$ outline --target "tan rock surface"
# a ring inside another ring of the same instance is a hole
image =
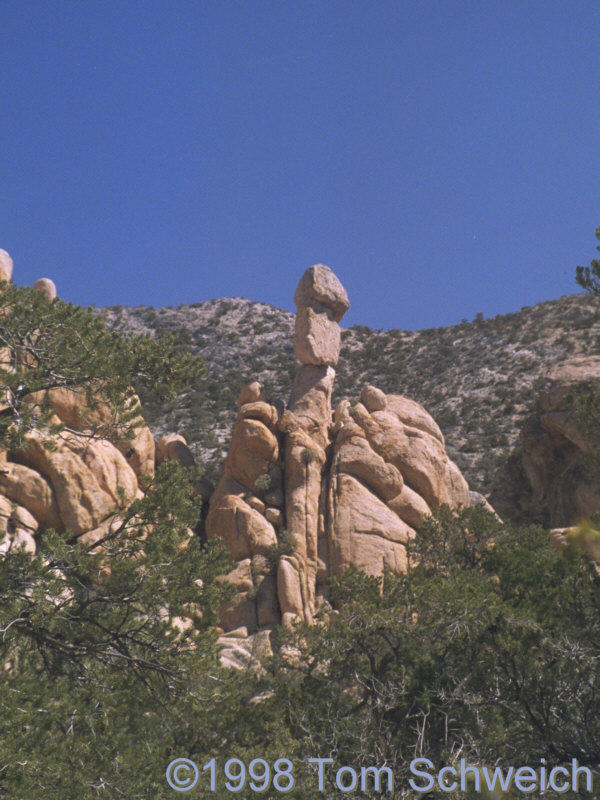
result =
[[[39,522],[27,509],[22,506],[16,505],[18,506],[14,507],[10,516],[12,521],[17,528],[22,528],[31,532],[34,533],[39,529]]]
[[[302,277],[295,292],[294,299],[297,309],[295,324],[294,351],[298,360],[304,365],[326,365],[335,366],[339,358],[341,337],[338,323],[349,306],[348,297],[343,287],[333,272],[323,265],[315,265],[307,270]]]
[[[249,592],[253,587],[253,582],[251,570],[251,558],[247,558],[239,561],[235,568],[222,579],[233,584],[239,592]]]
[[[386,540],[381,540],[367,534],[355,533],[350,539],[349,563],[370,575],[380,575],[386,570],[398,573],[406,573],[408,566],[408,559],[406,549],[403,545]]]
[[[406,485],[404,485],[401,492],[387,504],[391,510],[392,510],[411,527],[417,528],[421,525],[425,518],[431,514],[431,510],[424,499],[416,492]]]
[[[415,536],[415,532],[381,501],[352,476],[341,474],[332,484],[332,527],[329,542],[330,569],[333,575],[339,575],[350,565],[366,570],[371,574],[380,574],[382,564],[406,564],[405,544]]]
[[[334,370],[328,366],[303,365],[298,369],[292,389],[289,412],[283,415],[286,417],[293,413],[294,426],[302,429],[323,448],[329,444],[329,427],[331,423],[331,399],[335,375]]]
[[[393,394],[387,395],[386,409],[394,413],[403,424],[417,429],[428,434],[438,441],[443,447],[445,443],[443,435],[438,425],[428,412],[417,402],[406,397]]]
[[[444,502],[453,507],[463,506],[467,508],[470,504],[470,493],[468,484],[464,477],[455,463],[449,459],[446,465],[445,478],[446,498]]]
[[[122,524],[122,519],[117,515],[111,515],[101,522],[98,527],[82,534],[77,538],[78,543],[88,545],[95,545],[112,536],[116,533]]]
[[[171,434],[160,439],[156,450],[157,464],[166,461],[176,461],[184,467],[191,467],[195,466],[195,459],[183,436],[175,434]]]
[[[37,521],[25,507],[16,505],[0,494],[0,540],[0,553],[6,553],[22,547],[27,552],[34,554],[37,548],[35,534],[39,526]]]
[[[257,381],[253,381],[242,388],[237,400],[238,409],[243,405],[264,400],[264,395],[261,384]]]
[[[19,453],[19,460],[42,475],[52,486],[63,526],[74,534],[79,535],[95,528],[118,507],[123,507],[136,497],[138,487],[135,475],[119,451],[107,441],[90,439],[69,435],[60,440],[55,451],[48,450],[44,445],[43,437],[36,432],[28,436],[27,448]]]
[[[250,634],[254,632],[258,629],[258,624],[256,604],[250,592],[242,592],[237,593],[233,598],[222,605],[219,610],[219,615],[223,629],[226,631],[242,627],[246,628]]]
[[[596,391],[600,391],[600,356],[573,358],[550,369],[548,386],[539,394],[535,412],[526,422],[521,431],[519,445],[495,475],[489,501],[502,518],[525,524],[540,524],[548,528],[562,528],[574,525],[600,510],[600,480],[586,460],[591,450],[589,435],[571,407],[568,399],[577,383],[585,383]]]
[[[387,398],[384,392],[377,388],[371,385],[365,386],[361,392],[360,399],[362,403],[369,412],[371,412],[385,409],[387,404]]]
[[[228,549],[232,558],[236,560],[248,558],[257,553],[268,554],[271,548],[277,544],[277,539],[273,526],[257,511],[249,506],[241,497],[234,495],[227,495],[221,499],[215,507],[211,506],[211,510],[208,516],[206,526],[209,538],[220,538]]]
[[[257,497],[252,495],[246,495],[245,499],[247,503],[250,507],[254,509],[264,516],[266,508],[265,503]]]
[[[369,444],[384,460],[397,468],[408,485],[422,496],[431,508],[436,508],[447,501],[445,478],[448,458],[440,441],[424,431],[404,424],[391,409],[389,400],[385,410],[369,413],[362,404],[358,404],[354,411],[354,419],[365,431]]]
[[[285,555],[279,560],[277,576],[277,587],[279,604],[282,615],[288,615],[287,619],[301,620],[304,616],[304,603],[298,566],[297,561]]]
[[[187,440],[181,435],[172,433],[161,437],[155,444],[155,459],[157,464],[162,463],[166,458],[166,451],[169,444],[176,441],[181,443],[187,447]]]
[[[0,495],[0,518],[6,521],[12,516],[13,510],[13,504],[8,498],[1,494]],[[3,521],[1,524],[5,524]]]
[[[264,512],[267,520],[277,528],[282,528],[284,519],[283,514],[280,508],[267,507]]]
[[[370,491],[386,502],[397,496],[402,490],[404,483],[402,475],[396,467],[388,463],[371,448],[365,438],[360,436],[353,436],[342,443],[337,449],[334,463],[336,469],[340,472],[349,474],[366,484]]]
[[[231,574],[239,593],[219,611],[223,630],[244,627],[250,632],[255,631],[257,627],[278,624],[280,619],[277,597],[274,566],[268,558],[277,546],[277,536],[272,523],[265,517],[266,508],[262,493],[280,492],[281,473],[277,430],[278,414],[274,406],[266,402],[260,384],[253,382],[241,390],[238,400],[238,413],[223,474],[210,500],[210,507],[206,522],[206,531],[209,538],[219,538],[227,548],[232,558],[240,563]]]
[[[13,262],[10,256],[7,251],[0,249],[0,282],[5,281],[10,281],[12,277],[13,269]]]
[[[252,419],[260,421],[271,431],[275,430],[278,422],[278,414],[276,408],[272,405],[263,401],[256,401],[243,404],[239,408],[238,415],[238,419]]]
[[[97,428],[98,437],[104,435],[107,426],[118,425],[118,418],[104,402],[95,402],[94,407],[90,408],[86,390],[75,390],[65,387],[57,387],[50,390],[33,393],[27,396],[26,401],[33,406],[49,406],[60,420],[73,431],[86,432]],[[114,442],[114,446],[123,454],[138,478],[144,475],[152,476],[154,472],[155,452],[155,443],[150,431],[140,415],[138,419],[133,421],[136,425],[132,439],[125,438]],[[139,398],[135,396],[131,398],[132,409],[141,408]]]
[[[346,291],[334,272],[329,268],[318,263],[306,270],[297,286],[294,296],[294,301],[297,307],[308,305],[311,301],[319,304],[329,309],[334,320],[339,323],[350,305]]]
[[[38,472],[23,465],[10,462],[6,462],[0,466],[0,490],[6,498],[26,508],[39,523],[42,528],[53,528],[62,529],[62,525],[55,493],[50,483]]]
[[[16,529],[12,531],[7,531],[3,541],[0,541],[0,554],[5,554],[12,551],[22,550],[33,555],[36,553],[37,547],[36,541],[29,531],[21,529]]]
[[[55,283],[50,278],[42,278],[35,281],[33,285],[33,290],[39,292],[45,296],[47,300],[52,301],[57,297],[57,291]]]
[[[229,462],[228,469],[232,477],[240,483],[250,489],[254,487],[259,476],[268,472],[277,462],[279,454],[278,442],[274,433],[258,420],[250,419],[241,419],[236,422],[232,446],[228,455]]]
[[[339,359],[341,340],[341,334],[338,324],[331,317],[327,310],[320,311],[307,306],[299,308],[296,315],[294,351],[297,358],[304,365],[328,365],[335,366]]]
[[[129,465],[120,450],[110,442],[103,439],[89,440],[76,435],[65,436],[65,445],[80,458],[94,476],[102,490],[109,494],[115,507],[123,507],[131,502],[136,497],[138,490],[138,482],[134,471]]]

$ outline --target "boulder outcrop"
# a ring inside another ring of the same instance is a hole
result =
[[[571,401],[577,386],[582,385],[596,392],[600,391],[600,356],[574,358],[557,365],[550,370],[546,387],[538,397],[535,413],[527,420],[521,432],[519,445],[495,476],[489,501],[502,517],[523,524],[540,524],[547,528],[563,528],[574,525],[600,510],[600,477],[587,461],[597,447],[592,441],[581,416],[576,413]]]
[[[23,399],[34,417],[51,411],[50,421],[57,431],[52,434],[33,429],[26,435],[25,447],[13,453],[0,450],[0,530],[6,534],[1,547],[4,553],[20,545],[30,552],[35,552],[39,538],[49,528],[65,531],[83,541],[91,541],[112,524],[116,513],[141,495],[145,480],[155,473],[155,443],[150,431],[139,414],[136,420],[128,420],[128,426],[135,425],[133,440],[126,437],[113,443],[103,438],[108,426],[118,430],[119,421],[114,410],[101,402],[90,402],[88,387],[77,390],[62,386],[28,395]],[[56,298],[56,287],[51,279],[43,278],[34,283],[33,290],[43,293],[50,302]],[[0,251],[0,281],[10,281],[12,274],[12,260],[6,251]],[[131,395],[129,411],[135,412],[140,408],[138,397]],[[8,371],[13,368],[10,360],[2,361],[0,352],[0,361]]]
[[[4,250],[0,249],[0,282],[5,281],[10,281],[12,276],[13,270],[13,263],[12,259],[8,253]]]
[[[294,297],[297,308],[294,347],[299,364],[288,406],[278,413],[256,381],[243,388],[238,399],[238,412],[224,473],[211,500],[207,524],[208,536],[221,538],[237,565],[227,578],[237,587],[237,596],[221,610],[224,646],[239,649],[239,638],[280,622],[313,621],[327,593],[329,579],[352,565],[377,576],[385,570],[404,572],[408,567],[407,546],[430,511],[445,504],[455,507],[470,504],[469,486],[454,463],[447,457],[443,435],[432,417],[418,403],[398,395],[387,395],[373,386],[365,386],[357,403],[344,400],[332,409],[332,396],[341,340],[339,324],[349,304],[346,292],[332,271],[321,264],[304,272]]]
[[[233,431],[231,444],[222,476],[212,496],[206,523],[206,533],[209,538],[218,537],[224,542],[237,565],[226,578],[237,588],[237,595],[221,609],[221,625],[226,632],[243,627],[248,633],[279,623],[276,581],[277,546],[282,532],[282,518],[278,513],[281,506],[281,489],[282,479],[277,408],[267,402],[259,384],[255,382],[241,390],[238,400],[238,412]]]
[[[233,584],[237,593],[220,610],[223,643],[233,663],[252,651],[248,644],[250,636],[266,648],[275,625],[313,622],[327,594],[330,579],[352,566],[379,576],[385,569],[403,573],[408,567],[408,547],[426,516],[441,505],[459,506],[471,503],[467,483],[446,453],[443,433],[422,406],[402,396],[387,395],[374,386],[365,386],[358,400],[345,399],[331,407],[341,340],[340,323],[350,304],[345,289],[330,268],[316,264],[303,274],[294,297],[297,308],[294,347],[299,363],[288,405],[271,401],[259,383],[253,380],[239,392],[236,420],[223,473],[214,491],[208,481],[198,480],[196,496],[211,500],[207,515],[202,517],[196,533],[221,540],[230,553],[233,568],[223,579]],[[14,453],[0,452],[0,530],[7,531],[1,546],[3,553],[20,546],[34,553],[39,536],[49,527],[68,532],[79,540],[97,547],[120,526],[120,511],[142,494],[158,463],[172,460],[193,467],[195,458],[182,435],[163,436],[156,445],[140,414],[134,437],[111,443],[103,435],[120,424],[115,411],[101,402],[89,402],[94,386],[83,389],[57,388],[30,394],[26,400],[33,415],[50,412],[55,426],[50,448],[47,433],[34,430],[27,434],[24,448]],[[0,279],[11,280],[12,260],[0,250]],[[34,286],[51,301],[57,296],[53,282],[44,278]],[[129,410],[135,417],[140,401],[132,395]],[[553,425],[567,425],[554,415]]]
[[[333,454],[329,484],[329,574],[338,576],[348,566],[358,567],[372,574],[380,574],[385,569],[402,572],[407,569],[406,545],[416,534],[416,530],[431,510],[446,504],[453,507],[470,505],[468,484],[445,452],[443,435],[433,420],[420,405],[400,396],[385,394],[371,385],[362,390],[360,401],[353,406],[345,400],[336,408],[332,442]]]

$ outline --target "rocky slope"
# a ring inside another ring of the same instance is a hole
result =
[[[586,295],[573,295],[527,307],[518,312],[447,327],[410,332],[395,329],[386,331],[357,326],[343,330],[333,403],[347,396],[354,403],[366,383],[374,384],[386,393],[402,394],[419,402],[430,412],[443,431],[449,456],[458,464],[472,488],[487,494],[497,467],[505,461],[526,418],[531,414],[539,388],[551,366],[573,356],[600,353],[600,305]],[[166,408],[157,397],[142,397],[147,418],[155,435],[176,431],[185,436],[196,454],[204,460],[209,476],[216,478],[222,466],[235,417],[236,399],[241,388],[252,379],[260,380],[267,396],[275,403],[288,401],[295,370],[293,343],[294,314],[241,298],[229,298],[173,308],[119,307],[102,310],[109,324],[119,330],[154,333],[170,331],[206,358],[207,375],[175,405]]]

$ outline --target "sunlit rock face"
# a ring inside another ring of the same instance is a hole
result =
[[[244,387],[238,397],[237,416],[223,473],[216,488],[200,478],[194,486],[199,503],[210,498],[210,507],[202,528],[207,537],[221,539],[231,555],[233,567],[223,579],[233,583],[237,594],[220,609],[224,663],[239,666],[269,647],[271,632],[280,623],[312,622],[327,594],[330,579],[352,566],[377,576],[385,570],[404,572],[408,567],[407,546],[430,511],[444,504],[455,506],[470,504],[467,482],[446,454],[443,435],[431,416],[416,402],[366,385],[357,401],[344,400],[331,408],[341,337],[339,324],[350,305],[346,291],[334,273],[325,265],[315,265],[304,273],[295,292],[296,314],[294,349],[299,363],[287,407],[269,398],[256,380]],[[112,443],[90,434],[115,421],[111,409],[100,401],[90,408],[85,395],[64,387],[32,394],[26,399],[36,414],[36,406],[52,409],[53,421],[65,426],[49,449],[43,432],[31,431],[24,449],[13,455],[0,450],[0,530],[7,532],[0,549],[4,554],[17,547],[34,554],[46,528],[66,531],[88,545],[98,545],[120,527],[119,511],[144,494],[144,485],[160,462],[174,460],[189,468],[195,459],[182,435],[164,435],[157,444],[140,418],[134,438]],[[5,251],[0,251],[0,282],[12,280],[12,260]],[[57,296],[52,280],[40,279],[33,287],[51,301]],[[0,349],[0,365],[9,370],[10,365]],[[567,424],[554,414],[554,426]],[[136,412],[139,401],[134,397],[132,410]]]
[[[347,293],[331,269],[317,264],[303,274],[295,294],[296,312],[294,348],[299,364],[287,409],[275,407],[256,381],[243,388],[238,400],[238,414],[223,475],[211,500],[207,524],[208,536],[221,538],[238,564],[229,576],[239,594],[222,609],[221,619],[226,647],[265,626],[298,621],[312,622],[326,595],[329,579],[352,565],[377,576],[387,569],[403,573],[408,567],[407,544],[431,510],[445,504],[455,507],[469,504],[469,487],[455,464],[447,457],[442,431],[423,407],[406,397],[386,395],[374,386],[364,386],[359,402],[341,401],[334,411],[332,397],[341,339],[339,323],[349,307]]]
[[[238,399],[238,411],[229,451],[222,476],[210,501],[210,509],[206,522],[206,530],[209,538],[217,537],[223,541],[237,565],[226,578],[237,588],[237,595],[221,609],[221,625],[227,631],[242,629],[246,635],[264,627],[276,625],[280,620],[276,588],[277,545],[282,532],[282,481],[277,408],[266,401],[261,387],[256,381],[242,389]]]
[[[51,436],[43,431],[33,430],[27,434],[24,448],[15,453],[0,450],[0,530],[6,534],[0,547],[3,553],[20,546],[32,553],[36,552],[40,538],[48,528],[69,532],[74,538],[87,537],[86,542],[101,537],[95,533],[101,530],[104,536],[120,510],[142,495],[141,479],[153,476],[155,465],[155,444],[151,432],[139,417],[133,438],[113,443],[101,438],[102,426],[114,423],[114,412],[103,402],[99,401],[91,407],[86,393],[65,387],[58,387],[33,393],[24,398],[34,416],[49,408],[52,413],[51,423],[65,425],[62,432]],[[36,280],[32,288],[51,301],[57,297],[55,284],[50,278]],[[0,249],[0,282],[11,281],[14,263],[8,253]],[[13,367],[5,351],[0,350],[0,366],[10,371]],[[137,412],[140,402],[134,395],[130,411]],[[0,410],[5,398],[0,397]],[[93,427],[98,435],[90,435]]]

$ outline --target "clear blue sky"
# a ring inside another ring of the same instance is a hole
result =
[[[64,1],[0,0],[0,245],[15,258],[15,281],[29,284],[42,275],[54,278],[63,298],[84,304],[175,305],[226,296],[242,296],[292,310],[293,289],[305,268],[319,261],[332,267],[347,288],[352,305],[344,323],[412,329],[450,324],[481,311],[488,317],[575,291],[574,268],[596,256],[594,232],[600,221],[600,3],[567,0],[129,0]]]

